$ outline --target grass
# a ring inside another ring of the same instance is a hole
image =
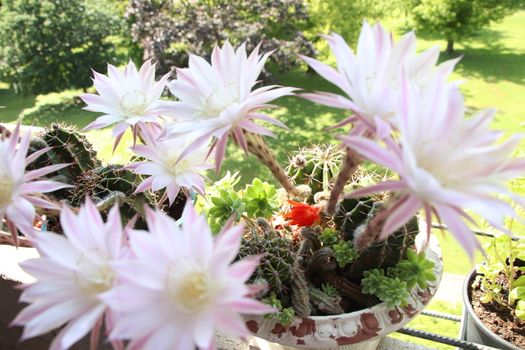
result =
[[[418,315],[404,327],[426,331],[454,338],[458,338],[460,331],[460,323],[455,322],[422,315]],[[429,348],[443,350],[454,350],[458,348],[450,346],[397,333],[394,333],[390,335],[394,338],[410,342],[416,343]],[[459,316],[463,307],[459,304],[452,304],[446,301],[440,300],[433,300],[426,309]]]
[[[525,19],[525,11],[521,11],[484,30],[476,38],[456,44],[458,54],[464,55],[452,77],[466,82],[461,87],[466,97],[467,105],[473,110],[495,106],[499,110],[493,126],[509,133],[522,130],[522,124],[525,120],[525,104],[521,101],[525,93],[525,26],[520,25]],[[276,102],[281,108],[271,111],[272,115],[280,119],[290,127],[290,131],[277,130],[277,139],[268,139],[268,143],[275,149],[279,161],[285,162],[290,151],[313,142],[331,142],[333,136],[322,130],[345,116],[343,112],[325,107],[297,98],[285,97]],[[66,108],[59,113],[53,114],[38,106],[54,104],[62,98],[60,94],[53,94],[37,96],[23,96],[12,93],[4,83],[0,85],[0,113],[0,122],[15,122],[21,113],[27,114],[24,123],[40,126],[46,126],[53,122],[64,122],[83,127],[94,119],[96,115],[76,107]],[[247,157],[239,150],[231,145],[228,149],[229,156],[225,162],[221,175],[228,170],[239,170],[243,177],[243,182],[251,182],[252,177],[256,176],[266,179],[271,179],[269,172],[257,163],[253,157]],[[124,162],[130,157],[127,148],[131,141],[128,134],[115,154],[112,153],[111,134],[110,128],[98,131],[92,131],[87,134],[102,158],[111,162]],[[438,235],[443,248],[446,272],[464,274],[470,270],[472,263],[449,235]],[[309,91],[313,90],[336,91],[334,87],[318,76],[295,71],[278,76],[281,84],[295,86]],[[424,49],[437,44],[444,50],[445,42],[418,38],[418,49]],[[520,153],[525,153],[525,144],[521,145]],[[518,225],[519,231],[524,228]]]

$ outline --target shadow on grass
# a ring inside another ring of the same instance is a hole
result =
[[[36,97],[32,95],[18,95],[8,89],[8,86],[4,84],[0,84],[0,122],[12,122],[16,121],[18,116],[24,109],[29,108],[34,106],[36,101]]]
[[[502,81],[509,81],[518,84],[525,84],[525,54],[521,53],[516,53],[502,47],[498,48],[494,47],[490,48],[478,48],[466,47],[462,53],[464,56],[457,69],[460,74],[465,76],[469,76],[481,79],[491,83],[496,83]]]
[[[7,84],[0,84],[0,107],[0,122],[16,122],[19,116],[23,116],[23,124],[44,127],[56,122],[62,122],[82,128],[95,119],[98,115],[94,113],[82,110],[84,104],[77,99],[79,92],[75,91],[65,91],[57,93],[51,93],[39,96],[16,94],[7,88]]]
[[[79,108],[71,107],[59,113],[46,113],[38,114],[34,113],[29,116],[25,116],[23,120],[25,124],[29,125],[45,127],[50,125],[53,123],[65,123],[69,125],[73,125],[81,129],[87,125],[94,120],[95,120],[98,115],[96,113],[85,111]]]

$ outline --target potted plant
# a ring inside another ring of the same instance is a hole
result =
[[[337,70],[309,57],[302,57],[315,71],[340,88],[344,95],[322,92],[301,93],[300,97],[347,111],[352,115],[335,126],[350,128],[337,138],[342,145],[317,145],[292,154],[287,169],[280,165],[262,136],[272,136],[274,132],[256,122],[263,121],[285,129],[286,125],[262,112],[278,97],[297,95],[297,88],[274,86],[253,87],[270,53],[260,54],[257,47],[248,55],[244,44],[235,49],[228,42],[214,49],[210,62],[191,54],[188,68],[176,69],[176,79],[169,81],[169,74],[155,81],[155,67],[149,60],[138,70],[131,61],[123,70],[108,65],[108,76],[94,72],[95,93],[81,95],[88,110],[104,114],[85,128],[89,130],[114,125],[115,147],[128,129],[132,130],[134,159],[123,167],[109,169],[111,182],[92,175],[98,165],[77,172],[72,180],[59,172],[82,167],[85,152],[73,150],[68,161],[47,143],[29,152],[32,140],[18,129],[1,138],[0,211],[16,245],[19,230],[37,249],[41,257],[21,264],[37,281],[23,289],[20,300],[28,304],[12,322],[25,328],[23,338],[32,338],[62,326],[50,348],[66,349],[91,331],[94,348],[104,328],[113,347],[136,349],[214,349],[214,329],[236,336],[256,335],[296,347],[325,348],[367,342],[366,348],[373,348],[381,337],[403,325],[426,305],[438,286],[442,271],[440,253],[429,232],[433,216],[445,223],[470,255],[478,244],[465,222],[471,210],[497,227],[512,210],[495,192],[505,193],[505,181],[525,170],[525,161],[511,157],[518,141],[513,138],[504,142],[488,126],[495,112],[487,109],[467,119],[460,89],[446,80],[457,60],[436,64],[439,51],[436,47],[416,55],[414,33],[405,34],[396,44],[382,25],[364,23],[356,55],[337,34],[326,37],[337,61]],[[237,175],[231,174],[206,189],[204,171],[213,167],[219,172],[229,139],[269,168],[280,188],[258,178],[239,190]],[[365,161],[386,168],[387,180],[370,186],[358,166]],[[181,197],[187,202],[179,221],[165,214]],[[126,180],[124,196],[120,190],[105,191],[115,180]],[[160,99],[166,85],[176,100]],[[77,196],[62,198],[55,190],[73,193],[82,188]],[[145,201],[128,199],[144,193]],[[35,222],[47,230],[35,230]]]
[[[517,350],[525,347],[525,242],[512,238],[506,234],[491,239],[485,246],[486,258],[484,263],[478,265],[466,278],[463,290],[464,311],[462,329],[462,337],[466,340],[484,344],[501,349]]]

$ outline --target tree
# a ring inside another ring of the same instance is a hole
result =
[[[348,44],[356,44],[364,19],[372,22],[382,18],[386,13],[390,13],[398,7],[392,4],[400,0],[306,0],[308,7],[308,13],[314,24],[314,28],[309,31],[314,35],[312,40],[316,40],[315,36],[321,34],[328,34],[331,32],[335,32],[342,36]]]
[[[521,0],[408,0],[411,5],[413,18],[415,22],[416,30],[426,33],[439,35],[447,40],[447,53],[453,53],[455,42],[474,35],[478,31],[494,21],[500,20],[509,14],[523,6],[525,1]]]
[[[209,55],[215,43],[223,43],[227,38],[234,46],[246,41],[248,50],[253,49],[257,44],[262,43],[261,51],[277,50],[270,58],[281,71],[286,71],[299,62],[298,53],[313,55],[315,50],[302,34],[302,30],[310,25],[303,0],[182,0],[178,1],[166,0],[131,0],[127,13],[131,26],[132,37],[144,50],[143,59],[153,58],[158,62],[159,72],[169,72],[175,67],[186,66],[189,52],[202,56]]]
[[[71,88],[85,88],[91,85],[90,68],[101,71],[105,70],[106,62],[113,62],[115,58],[115,49],[109,37],[119,32],[122,21],[112,8],[108,8],[103,0],[5,0],[0,8],[0,80],[9,83],[16,92],[29,93],[43,93]]]

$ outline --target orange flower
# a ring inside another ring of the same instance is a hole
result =
[[[285,219],[288,219],[288,224],[300,226],[311,226],[320,223],[320,215],[319,215],[321,208],[317,207],[311,206],[305,203],[288,200],[288,202],[291,206],[290,211],[283,215]]]

